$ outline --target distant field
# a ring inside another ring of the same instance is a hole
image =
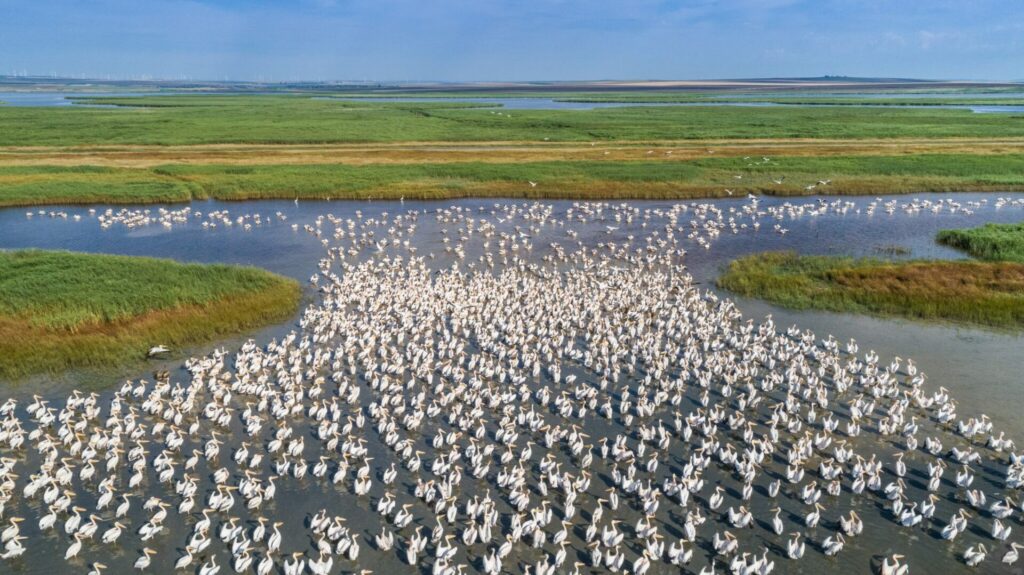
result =
[[[767,252],[734,260],[718,281],[718,286],[744,296],[760,298],[787,307],[799,309],[815,309],[956,322],[992,327],[1017,329],[1024,328],[1024,265],[1013,263],[966,262],[962,261],[938,262],[925,261],[892,263],[879,260],[820,256],[800,256],[791,252]]]
[[[900,98],[849,95],[835,96],[767,96],[753,95],[741,97],[729,96],[706,96],[699,98],[662,96],[569,96],[557,97],[558,101],[586,103],[661,103],[709,104],[716,103],[778,104],[792,106],[811,106],[912,107],[959,106],[1024,105],[1024,98],[993,98],[973,97],[917,98],[912,97]]]
[[[360,93],[338,93],[331,96],[343,99],[406,98],[443,98],[455,101],[477,98],[498,98],[503,99],[528,98],[541,98],[564,102],[593,103],[662,103],[666,104],[763,103],[818,105],[904,106],[977,105],[1024,105],[1024,97],[1000,97],[999,91],[985,92],[930,92],[899,91],[888,94],[848,92],[844,93],[808,92],[775,93],[763,91],[744,91],[740,90],[710,91],[701,92],[687,91],[640,91],[584,92],[559,91],[519,92],[436,92],[399,91]]]
[[[148,203],[210,198],[232,200],[281,198],[332,199],[432,199],[469,196],[662,199],[730,196],[751,193],[784,196],[819,194],[872,194],[922,191],[1024,190],[1024,154],[988,155],[924,154],[903,156],[780,157],[770,161],[729,157],[675,160],[512,162],[455,162],[439,163],[301,164],[239,165],[178,163],[146,168],[71,168],[48,166],[0,167],[0,206],[58,203]]]
[[[10,378],[38,372],[57,371],[71,367],[101,368],[142,361],[150,347],[160,344],[179,348],[283,319],[297,307],[300,291],[297,282],[258,269],[233,266],[184,264],[158,259],[31,250],[0,253],[0,367],[0,378]]]
[[[551,98],[561,101],[572,102],[611,103],[765,103],[794,105],[863,106],[931,106],[954,105],[966,106],[977,105],[1024,105],[1024,97],[1000,97],[996,94],[969,94],[915,95],[911,92],[903,94],[899,97],[851,93],[837,94],[789,93],[739,93],[733,92],[694,94],[690,93],[639,93],[632,94],[621,93],[601,94],[574,94],[570,93],[552,94]]]
[[[1024,190],[1024,115],[996,115],[937,109],[673,107],[632,107],[585,110],[494,110],[459,101],[420,103],[341,102],[294,95],[173,95],[131,98],[94,98],[89,101],[120,107],[5,107],[0,110],[0,206],[56,204],[178,202],[198,198],[244,199],[297,197],[343,199],[451,198],[468,196],[595,199],[622,198],[679,199],[753,193],[781,195]]]
[[[530,110],[500,111],[470,107],[456,101],[437,103],[392,103],[319,100],[304,96],[160,96],[131,98],[96,98],[92,102],[130,106],[123,108],[60,107],[56,108],[5,107],[0,110],[0,146],[60,146],[121,144],[302,143],[326,143],[503,141],[540,142],[680,141],[698,139],[791,138],[1024,137],[1024,116],[975,114],[968,111],[919,109],[871,109],[848,107],[790,108],[700,107],[630,107],[589,110]]]

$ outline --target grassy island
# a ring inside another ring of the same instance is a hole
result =
[[[789,308],[826,310],[955,322],[990,327],[1013,329],[1024,328],[1024,265],[1007,262],[934,261],[889,262],[881,260],[823,256],[801,256],[792,252],[766,252],[734,260],[717,282],[719,286],[744,296],[760,298]]]
[[[152,345],[167,345],[173,350],[287,318],[297,307],[301,292],[297,282],[260,269],[236,266],[185,264],[163,259],[30,250],[0,253],[0,378],[7,379],[42,372],[54,372],[72,367],[103,368],[143,361]]]
[[[973,257],[988,261],[1008,261],[1020,263],[1024,263],[1024,222],[1014,224],[998,224],[990,223],[976,228],[964,229],[942,230],[937,236],[937,242],[965,251]]]

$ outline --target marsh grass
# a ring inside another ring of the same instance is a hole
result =
[[[790,308],[813,309],[946,321],[990,327],[1017,329],[1024,328],[1024,264],[948,261],[917,261],[894,263],[881,260],[823,256],[800,256],[793,252],[766,252],[734,260],[716,282],[721,287],[744,296],[758,298]]]
[[[1024,157],[1017,142],[1024,137],[1024,118],[975,114],[948,109],[867,109],[847,107],[787,108],[752,108],[719,106],[522,110],[481,109],[457,100],[421,103],[324,100],[304,95],[177,95],[91,99],[124,107],[6,107],[0,110],[0,147],[4,158],[32,164],[0,167],[0,207],[52,204],[147,204],[181,202],[208,197],[235,200],[302,197],[362,200],[406,197],[427,200],[471,196],[600,199],[611,198],[662,198],[666,200],[751,193],[800,196],[811,193],[862,194],[938,191],[1024,190]],[[535,153],[556,142],[588,149],[588,144],[614,143],[616,157],[604,158],[596,148],[591,158],[516,161],[499,156],[488,163],[457,160],[375,163],[372,152],[344,161],[296,161],[296,146],[351,145],[423,146],[438,158],[450,147],[453,155],[466,153],[454,141],[475,147],[516,145]],[[769,162],[712,156],[700,144],[699,155],[677,160],[667,152],[672,143],[769,141],[782,146]],[[142,146],[189,149],[178,164],[121,167],[118,154],[136,154]],[[217,164],[219,146],[250,146],[271,146],[268,159],[252,158],[244,165]],[[909,137],[919,142],[988,142],[992,145],[939,153],[901,153]],[[869,142],[872,154],[808,153],[806,147],[814,142]],[[58,150],[59,166],[49,166],[32,155]],[[808,184],[827,178],[834,184],[809,190]],[[785,144],[800,148],[800,156],[785,156]],[[91,157],[114,163],[108,166],[89,166]]]
[[[954,110],[826,108],[631,107],[588,110],[488,110],[458,101],[427,103],[394,103],[314,99],[307,95],[178,95],[124,98],[95,98],[91,101],[122,106],[117,108],[61,107],[5,107],[0,116],[0,159],[30,163],[0,167],[0,206],[62,204],[181,202],[208,197],[233,200],[282,198],[339,199],[431,199],[477,197],[596,199],[684,199],[754,193],[782,196],[1009,190],[1024,190],[1024,154],[1019,153],[1019,138],[1024,138],[1024,117],[980,114]],[[330,146],[407,146],[411,153],[427,150],[443,161],[375,162],[371,152],[339,161],[325,151],[322,160],[294,161],[307,148]],[[707,154],[703,142],[768,142],[781,146],[770,162]],[[536,153],[556,144],[594,151],[585,159],[552,159],[542,156],[519,162],[501,155],[509,145]],[[128,167],[117,163],[121,153],[130,156],[145,148],[178,147],[182,157],[173,163]],[[268,147],[268,158],[250,157],[244,165],[218,163],[219,146]],[[868,142],[871,156],[806,151],[817,142]],[[962,146],[947,153],[901,153],[908,141]],[[462,161],[460,142],[469,147],[491,146],[492,161]],[[672,142],[700,147],[686,159],[668,155]],[[614,143],[616,157],[604,157],[596,143]],[[833,180],[829,187],[806,188],[821,178]],[[59,165],[45,165],[46,153],[56,153]],[[104,167],[90,165],[90,158],[112,162]],[[790,145],[801,155],[784,155]],[[974,150],[971,143],[989,143]]]
[[[25,206],[51,204],[135,203],[161,203],[184,202],[201,196],[201,190],[191,188],[187,182],[168,178],[149,170],[137,170],[90,166],[63,167],[59,166],[19,167],[0,167],[0,206]]]
[[[439,162],[344,164],[209,164],[181,163],[142,168],[33,166],[0,167],[0,206],[49,204],[132,203],[177,202],[208,198],[227,200],[272,199],[441,199],[467,197],[499,197],[589,199],[683,199],[736,196],[752,193],[779,196],[802,196],[812,194],[860,195],[886,193],[1024,190],[1024,154],[921,154],[904,156],[779,157],[760,165],[741,158],[528,161],[514,162]],[[831,179],[829,186],[806,187],[820,179]],[[785,177],[782,185],[773,181]]]
[[[149,347],[163,343],[175,349],[285,319],[297,306],[301,290],[296,282],[259,269],[235,266],[186,264],[161,259],[30,250],[0,253],[0,359],[0,378],[15,378],[28,374],[77,367],[110,367],[143,360]]]
[[[247,96],[179,95],[123,98],[94,98],[91,102],[124,106],[119,108],[95,108],[75,106],[42,108],[8,106],[0,109],[0,146],[61,146],[122,144],[335,143],[458,141],[578,142],[651,141],[709,139],[796,138],[1024,137],[1024,116],[977,114],[965,110],[834,107],[775,107],[681,106],[608,108],[589,110],[492,110],[457,102],[397,103],[316,99],[308,96],[252,95]]]
[[[1014,224],[1000,224],[990,223],[976,228],[943,230],[936,235],[938,242],[964,251],[976,258],[989,261],[1007,261],[1024,263],[1024,222]]]

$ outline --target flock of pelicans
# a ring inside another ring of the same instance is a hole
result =
[[[942,213],[972,215],[979,209],[990,204],[988,199],[963,202],[948,198],[938,200],[915,198],[904,200],[876,198],[862,207],[853,201],[839,200],[796,203],[789,202],[765,208],[759,205],[758,196],[749,194],[747,203],[741,207],[732,206],[727,209],[730,218],[728,224],[732,232],[748,228],[747,224],[737,223],[737,217],[750,218],[750,229],[757,230],[759,217],[778,220],[817,216],[827,213],[872,215],[881,212],[891,215],[899,211],[908,215],[927,213],[936,214]],[[26,212],[26,218],[43,217],[81,222],[84,217],[95,218],[103,229],[120,226],[130,230],[155,225],[170,229],[197,221],[204,229],[229,228],[236,227],[248,232],[275,222],[287,222],[288,216],[277,210],[273,216],[257,213],[233,215],[225,208],[205,213],[189,206],[177,209],[163,208],[108,208],[101,212],[91,207],[86,214],[72,214],[65,210],[40,209]],[[998,210],[1008,207],[1024,208],[1024,198],[1000,195],[991,202],[991,207]],[[723,211],[715,209],[715,204],[694,202],[676,206],[676,210],[691,207],[696,211],[716,210],[719,216]],[[786,233],[778,223],[773,231]],[[715,224],[724,228],[725,221],[720,218]],[[292,223],[291,227],[297,231],[301,226]],[[816,185],[830,182],[822,179]]]
[[[906,574],[911,564],[892,547],[850,565],[843,556],[886,533],[916,532],[920,544],[985,572],[1019,560],[1013,532],[1024,517],[1024,462],[1012,441],[985,416],[963,416],[947,389],[931,389],[913,361],[891,358],[797,328],[744,319],[734,304],[696,286],[685,270],[685,245],[709,247],[718,234],[759,228],[760,222],[861,209],[845,200],[761,207],[756,198],[740,205],[682,204],[666,210],[581,202],[557,214],[550,204],[513,204],[321,219],[302,228],[321,239],[326,253],[311,281],[319,297],[304,310],[298,328],[281,339],[188,359],[183,370],[125,383],[109,394],[73,392],[63,398],[9,399],[0,406],[0,572],[25,571],[39,565],[94,574],[129,571],[310,575],[402,568],[441,575],[468,573],[696,572],[752,575],[793,570],[806,557],[885,575]],[[101,214],[106,224],[182,219],[248,225],[273,218],[192,212],[188,208],[151,215],[125,210]],[[950,201],[913,200],[902,205],[878,201],[867,209],[932,211],[977,209]],[[563,230],[569,241],[538,247],[533,242],[547,228]],[[596,242],[581,242],[576,228],[599,223]],[[625,225],[642,230],[638,237],[604,239]],[[420,223],[430,217],[440,234],[426,242]]]

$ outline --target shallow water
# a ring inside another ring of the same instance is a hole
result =
[[[3,105],[19,107],[63,107],[75,105],[79,106],[113,108],[118,106],[99,104],[92,104],[74,101],[75,98],[106,97],[134,97],[148,95],[154,95],[158,93],[149,93],[131,92],[127,93],[105,92],[46,92],[42,91],[20,92],[0,92],[0,101]]]
[[[491,97],[441,98],[435,97],[394,97],[388,96],[349,98],[342,96],[312,96],[318,100],[337,100],[349,102],[363,101],[405,103],[455,102],[470,103],[491,107],[499,107],[505,110],[589,110],[605,108],[683,106],[770,107],[787,106],[791,107],[830,106],[829,104],[791,104],[776,102],[638,102],[634,103],[620,102],[573,102],[550,98],[532,97],[511,98]],[[0,92],[0,104],[21,107],[62,107],[75,105],[89,107],[115,108],[120,106],[102,104],[92,104],[73,101],[77,97],[135,97],[174,94],[164,93],[48,92]],[[1024,113],[1024,105],[963,105],[951,104],[946,105],[917,106],[875,105],[871,107],[964,109],[979,113]],[[886,97],[886,94],[856,94],[865,97]],[[1011,97],[1011,95],[987,95],[983,97]],[[737,98],[762,96],[738,94]],[[940,94],[925,94],[938,98],[945,97]],[[782,96],[796,97],[795,93]]]
[[[608,108],[633,107],[657,107],[687,105],[680,103],[641,102],[633,103],[609,102],[582,102],[564,101],[552,98],[528,97],[503,98],[499,97],[459,97],[455,98],[433,97],[402,97],[380,96],[349,98],[342,96],[326,96],[314,98],[320,100],[338,100],[348,102],[369,101],[374,102],[413,103],[459,103],[476,104],[487,107],[499,107],[505,110],[588,110]],[[740,106],[762,106],[762,103],[739,103]]]
[[[451,98],[437,97],[392,97],[386,96],[374,97],[346,98],[342,96],[316,97],[320,100],[340,100],[350,102],[368,101],[406,103],[457,102],[478,104],[489,107],[499,107],[505,110],[589,110],[607,108],[634,107],[663,107],[667,106],[700,107],[706,106],[723,107],[836,107],[841,105],[823,104],[746,101],[721,102],[578,102],[547,98],[526,97],[520,98],[480,97]],[[842,107],[901,108],[934,109],[951,109],[968,110],[978,113],[1013,113],[1024,112],[1024,105],[961,105],[957,104],[939,105],[854,104],[843,104]],[[813,93],[804,97],[814,97]]]
[[[979,92],[970,91],[960,92],[949,91],[945,92],[904,92],[880,91],[876,92],[853,90],[849,91],[827,91],[805,92],[796,91],[784,92],[751,92],[732,95],[729,97],[744,98],[805,98],[809,95],[819,97],[835,97],[885,99],[967,99],[971,98],[988,99],[1024,99],[1024,92],[1017,91]]]
[[[432,202],[193,202],[188,223],[130,229],[118,224],[103,230],[88,207],[58,207],[0,210],[0,249],[39,248],[167,257],[185,261],[255,264],[305,282],[325,253],[319,239],[303,230],[324,214],[353,219],[358,209],[364,219],[413,210],[430,213],[454,205],[479,213],[496,205],[494,199]],[[959,327],[829,313],[788,311],[760,302],[742,299],[738,302],[746,317],[758,320],[771,313],[780,329],[793,324],[815,331],[819,339],[833,333],[840,341],[855,337],[864,351],[877,349],[886,363],[893,354],[913,358],[927,377],[930,391],[945,385],[959,402],[961,418],[985,412],[1017,442],[1024,441],[1024,422],[1017,416],[1024,408],[1024,381],[1019,377],[1024,340],[1018,335]],[[734,257],[768,249],[792,249],[808,253],[884,256],[880,251],[895,245],[910,249],[910,258],[961,258],[960,253],[933,243],[936,230],[1024,219],[1022,207],[994,208],[996,199],[1007,194],[932,194],[881,198],[901,206],[917,199],[933,201],[950,198],[974,212],[907,213],[899,207],[890,215],[879,208],[872,216],[865,213],[873,198],[761,198],[761,209],[834,202],[836,207],[821,214],[775,220],[764,218],[761,231],[722,232],[709,251],[690,241],[685,262],[694,279],[710,289],[719,270]],[[879,556],[895,552],[907,555],[914,573],[968,572],[957,554],[970,543],[990,540],[983,534],[969,532],[957,539],[955,547],[937,539],[933,530],[900,529],[873,510],[874,496],[853,497],[866,522],[865,533],[850,542],[838,559],[827,559],[812,544],[801,562],[775,556],[776,572],[819,573],[829,569],[855,573],[871,572]],[[349,490],[309,478],[280,483],[277,498],[261,514],[282,519],[290,527],[304,526],[307,517],[322,507],[346,517],[365,543],[360,565],[381,572],[408,570],[395,553],[379,553],[366,543],[379,529],[376,515],[369,506],[383,491],[377,482],[369,500],[352,496]],[[34,511],[23,529],[33,550],[28,558],[12,564],[16,573],[63,572],[66,536],[51,533],[43,537],[53,554],[41,553]],[[597,219],[574,226],[584,244],[592,247],[603,242],[624,242],[630,234],[642,237],[659,226],[642,227],[639,217],[632,223]],[[189,529],[173,511],[166,522],[169,532],[148,544],[159,553],[156,572],[168,572]],[[127,572],[138,555],[136,541],[103,556],[99,544],[87,545],[83,555],[111,565],[110,573]],[[420,216],[419,253],[437,252],[436,267],[449,266],[452,260],[445,255],[434,218]],[[247,231],[240,226],[204,228],[199,224],[210,212],[228,210],[232,218],[259,212],[264,223]],[[549,253],[549,242],[572,243],[565,229],[546,227],[532,238],[534,259]],[[23,384],[12,395],[25,398],[40,389],[52,397],[66,394],[74,379]],[[261,342],[289,331],[294,321],[238,337],[223,344],[230,349],[249,334]],[[741,542],[759,541],[773,550],[782,540],[757,527],[750,534],[740,533]],[[746,199],[684,202],[687,207],[710,203],[725,212],[740,208]],[[309,549],[304,530],[286,534],[286,549]],[[975,487],[996,490],[996,470],[979,471]],[[627,202],[640,210],[668,210],[678,202]],[[765,518],[772,501],[756,497],[749,506],[757,518]],[[997,546],[983,567],[984,572],[1001,572],[998,562],[1003,546]],[[387,453],[377,433],[366,433],[370,454]],[[907,493],[912,501],[922,500],[924,492],[920,478],[913,478]],[[668,505],[659,514],[670,534],[679,535]],[[832,524],[808,531],[817,543],[835,529]],[[557,218],[576,202],[558,201],[550,203]],[[601,492],[609,479],[598,472],[590,492]],[[136,500],[131,517],[135,528],[145,519]],[[698,548],[691,570],[700,570],[707,550]],[[707,482],[726,481],[713,466],[705,476]],[[639,516],[624,505],[619,513],[632,524]],[[573,551],[580,551],[581,520],[577,519]],[[730,491],[722,508],[738,504],[739,493]],[[357,565],[337,560],[335,570],[353,571]],[[801,506],[783,502],[786,514],[799,513]],[[784,236],[770,231],[776,221],[788,230]],[[949,507],[941,507],[936,516],[945,522]],[[663,565],[656,565],[651,572],[674,572]],[[1024,532],[1020,520],[1012,520],[1016,533]],[[476,557],[459,557],[477,569]],[[180,358],[152,366],[180,365]],[[505,561],[508,572],[518,571],[513,561]],[[507,232],[522,221],[502,224]],[[137,207],[157,214],[159,206]],[[212,471],[200,463],[200,477]],[[680,468],[682,461],[669,462],[670,469]],[[222,556],[222,573],[231,570]]]
[[[103,230],[89,214],[90,206],[3,209],[0,213],[0,249],[39,248],[160,257],[192,262],[255,265],[305,282],[316,270],[316,263],[323,255],[321,241],[300,229],[325,214],[348,219],[359,210],[365,219],[412,210],[429,212],[457,205],[478,211],[496,205],[494,200],[374,202],[295,202],[284,200],[227,203],[214,200],[190,203],[194,214],[225,210],[233,217],[262,213],[264,224],[245,232],[240,226],[204,229],[195,221],[167,229],[157,224],[131,230],[119,225]],[[1016,435],[1024,438],[1024,421],[1017,417],[1024,407],[1024,383],[1015,370],[1020,367],[1016,353],[1024,343],[1020,335],[958,326],[813,311],[793,311],[758,301],[741,299],[741,308],[752,318],[772,314],[780,326],[807,326],[822,337],[830,333],[842,340],[857,338],[863,349],[898,350],[895,354],[916,359],[930,376],[930,384],[947,386],[971,412],[985,412],[1002,422]],[[897,245],[910,251],[896,258],[965,259],[960,251],[937,244],[933,238],[940,229],[976,226],[988,222],[1008,223],[1024,220],[1024,209],[992,207],[998,197],[1021,197],[1013,194],[966,193],[881,196],[882,201],[905,204],[915,199],[932,200],[952,199],[961,203],[988,201],[972,214],[948,212],[907,214],[901,209],[890,215],[879,209],[872,216],[863,213],[874,198],[812,197],[790,199],[762,197],[761,207],[844,201],[856,205],[844,215],[833,213],[784,221],[788,233],[724,233],[709,251],[693,245],[685,259],[688,270],[703,287],[714,289],[714,278],[730,260],[763,250],[794,250],[805,253],[878,257],[887,258],[886,249]],[[590,244],[606,241],[623,241],[628,234],[641,235],[644,230],[638,220],[631,225],[616,222],[618,229],[609,234],[601,222],[580,225],[581,238]],[[438,265],[447,264],[432,218],[423,220],[425,244],[419,251],[435,251],[441,254]],[[726,209],[739,207],[743,199],[686,201],[687,205],[710,204]],[[549,241],[571,239],[562,232],[548,231],[552,236],[534,238],[540,255]],[[627,202],[635,207],[669,210],[677,201]],[[574,201],[552,201],[556,215],[574,205]],[[160,206],[126,206],[156,214]],[[67,214],[67,219],[45,215],[50,212]],[[169,205],[166,209],[180,209],[182,205]],[[501,201],[518,205],[526,201]],[[993,396],[1010,401],[990,401]],[[107,208],[96,205],[97,214]],[[288,219],[277,219],[278,211]],[[262,333],[279,333],[277,328]]]

